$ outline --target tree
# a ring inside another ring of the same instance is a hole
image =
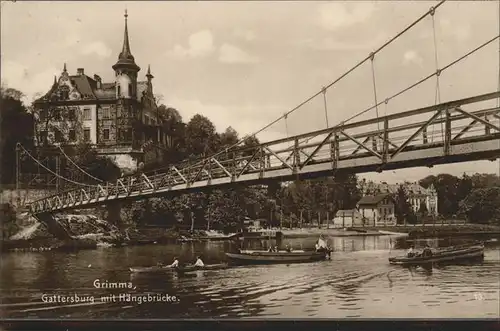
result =
[[[27,109],[21,101],[23,95],[20,91],[2,86],[0,90],[0,105],[1,109],[0,116],[0,147],[1,159],[0,164],[1,182],[5,184],[10,183],[14,183],[16,178],[15,172],[16,162],[16,145],[19,141],[26,149],[32,149],[33,145],[34,127],[33,116],[27,112]]]
[[[177,109],[163,105],[158,106],[158,112],[162,125],[163,132],[166,132],[166,151],[164,155],[163,163],[170,164],[178,163],[184,159],[186,155],[186,125],[182,122],[182,117]]]
[[[81,181],[84,182],[95,184],[96,180],[85,174],[79,169],[81,169],[92,176],[103,181],[116,181],[121,175],[121,171],[114,161],[107,157],[98,155],[97,150],[87,142],[81,142],[76,145],[67,145],[63,147],[65,153],[77,166],[68,161],[63,169],[65,177],[74,177],[69,175],[71,173],[81,174]]]
[[[239,141],[238,137],[238,133],[232,127],[228,127],[221,135],[220,133],[220,139],[221,147],[224,148],[230,147],[234,145]]]
[[[196,114],[189,122],[186,127],[186,144],[189,155],[196,157],[212,154],[216,152],[216,132],[215,127],[209,119],[202,115]]]
[[[412,213],[412,209],[410,204],[408,200],[408,195],[403,185],[400,185],[396,193],[395,200],[395,214],[398,224],[401,224],[406,222],[409,218]]]
[[[500,187],[488,187],[486,188],[481,188],[473,190],[460,204],[460,213],[464,214],[471,222],[478,223],[497,223],[500,218]]]
[[[210,194],[205,214],[205,218],[210,221],[210,228],[221,230],[225,230],[229,228],[233,231],[239,227],[240,223],[246,215],[244,208],[242,208],[245,204],[244,198],[236,189],[228,189],[226,190],[215,190]]]

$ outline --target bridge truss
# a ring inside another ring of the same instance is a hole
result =
[[[76,208],[86,208],[112,201],[185,193],[208,188],[214,188],[241,183],[249,185],[263,183],[273,180],[283,181],[332,175],[338,171],[357,173],[388,170],[402,168],[487,159],[493,160],[500,157],[500,124],[500,107],[485,107],[484,102],[500,98],[500,91],[486,94],[448,102],[395,114],[338,126],[261,144],[250,148],[233,150],[191,163],[173,166],[162,172],[143,173],[139,175],[124,177],[112,183],[70,190],[30,203],[30,209],[33,214],[50,213]],[[429,130],[437,125],[441,130]]]

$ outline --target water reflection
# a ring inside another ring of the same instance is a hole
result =
[[[410,268],[388,265],[387,257],[402,254],[412,242],[405,238],[383,236],[373,237],[335,237],[325,238],[334,249],[332,261],[303,264],[237,267],[223,270],[210,270],[187,273],[172,273],[146,275],[139,277],[130,274],[127,269],[132,266],[151,266],[158,262],[169,263],[175,255],[183,262],[193,262],[197,255],[202,255],[205,263],[219,263],[225,260],[225,252],[240,248],[264,249],[276,243],[270,240],[234,242],[193,242],[178,244],[113,248],[84,251],[72,254],[53,252],[8,253],[3,255],[1,295],[4,299],[0,310],[8,317],[135,318],[258,317],[379,317],[393,318],[398,317],[481,317],[498,316],[500,263],[498,245],[487,247],[484,263],[464,266],[450,265],[432,269]],[[80,295],[92,295],[99,299],[101,295],[123,293],[123,289],[95,289],[92,283],[96,279],[118,282],[132,281],[136,289],[125,291],[134,295],[142,295],[162,293],[180,297],[180,303],[148,302],[140,304],[130,302],[98,303],[88,306],[47,304],[40,301],[40,292],[61,293],[76,292]],[[283,244],[289,243],[295,248],[312,249],[317,238],[283,239]],[[442,240],[432,240],[433,245],[444,245]]]

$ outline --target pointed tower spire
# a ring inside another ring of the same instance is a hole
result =
[[[66,63],[64,63],[63,72],[67,72]]]
[[[146,76],[149,82],[150,81],[155,77],[151,74],[150,65],[148,65],[148,70]]]
[[[129,40],[128,29],[128,14],[126,9],[124,14],[125,20],[124,37],[122,50],[119,55],[117,63],[112,68],[115,69],[122,67],[132,69],[137,71],[141,70],[135,63],[134,57],[131,52]]]
[[[57,77],[58,76],[54,75],[54,80],[53,85],[56,85],[57,83]]]
[[[126,8],[125,11],[125,16],[124,14],[125,20],[124,39],[122,50],[120,57],[127,57],[132,54],[131,53],[129,41],[128,30],[128,14]]]

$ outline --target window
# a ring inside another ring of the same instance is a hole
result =
[[[89,108],[84,108],[84,120],[90,120],[92,119],[91,114],[91,109]]]
[[[85,128],[84,131],[84,140],[86,141],[90,141],[90,128]]]
[[[69,109],[68,110],[68,119],[71,120],[71,121],[76,119],[76,116],[75,109],[71,108]]]
[[[132,84],[129,84],[128,88],[129,86],[129,96],[132,96],[133,95],[132,91],[133,93],[132,88]]]
[[[54,121],[60,121],[61,119],[61,113],[60,109],[56,108],[54,109],[53,109],[52,113],[52,117]]]
[[[103,140],[109,140],[110,132],[111,131],[107,128],[106,128],[104,129],[103,130]]]
[[[54,134],[54,138],[56,142],[61,142],[63,140],[63,136],[60,130],[56,129],[55,128]]]
[[[43,109],[42,110],[41,109],[39,113],[40,119],[40,120],[44,120],[46,119],[47,111]]]
[[[132,139],[132,130],[129,128],[125,129],[120,129],[119,132],[119,137],[122,142],[130,142]]]
[[[69,132],[69,141],[76,141],[76,133],[74,129],[70,129]]]
[[[119,99],[121,96],[121,89],[119,84],[117,87],[117,93]]]
[[[45,143],[47,140],[48,136],[48,132],[45,130],[41,131],[40,132],[40,141],[41,143]]]
[[[102,109],[103,119],[109,119],[110,117],[110,109],[107,107],[103,108]]]

